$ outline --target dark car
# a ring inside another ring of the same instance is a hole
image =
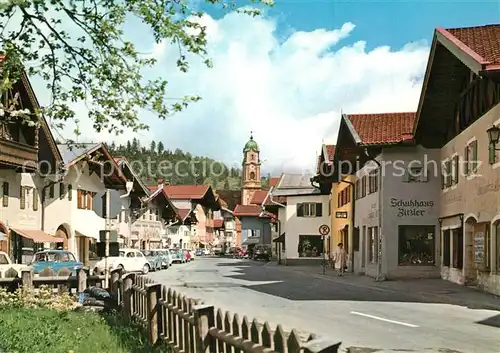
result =
[[[272,253],[271,246],[258,244],[254,247],[253,252],[253,258],[254,260],[258,260],[262,259],[266,261],[269,261],[271,257],[271,251]]]

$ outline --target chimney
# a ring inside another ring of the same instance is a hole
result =
[[[157,183],[158,185],[158,189],[162,189],[164,185],[164,180],[162,179],[158,179]]]

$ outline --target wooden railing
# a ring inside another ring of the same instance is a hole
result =
[[[239,315],[215,310],[214,306],[205,304],[197,300],[191,299],[171,289],[167,289],[164,285],[153,282],[149,277],[133,274],[128,274],[111,282],[111,290],[128,319],[139,321],[148,332],[150,343],[155,344],[163,341],[175,352],[196,353],[201,352],[208,353],[273,352],[286,353],[313,352],[317,353],[338,352],[341,342],[325,339],[320,339],[311,334],[305,341],[293,330],[287,334],[279,324],[273,331],[268,322],[262,324],[255,320],[250,321],[245,315],[240,319]]]

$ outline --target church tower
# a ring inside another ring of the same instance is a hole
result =
[[[260,166],[261,164],[259,156],[260,151],[258,145],[253,138],[252,132],[249,141],[245,145],[243,152],[242,175],[242,196],[241,205],[249,205],[256,190],[261,190],[261,183]]]

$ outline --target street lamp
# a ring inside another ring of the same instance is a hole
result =
[[[488,129],[487,129],[486,133],[487,132],[489,140],[489,143],[493,145],[494,146],[499,142],[500,136],[500,128],[494,125]]]

